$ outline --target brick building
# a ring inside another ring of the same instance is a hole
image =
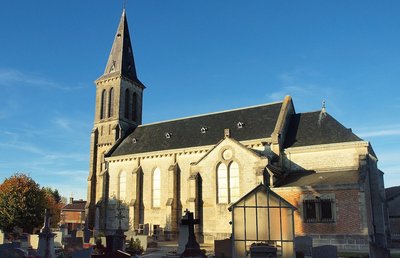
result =
[[[70,232],[73,230],[77,230],[78,228],[82,228],[82,227],[85,223],[85,211],[86,201],[80,200],[74,200],[71,196],[69,203],[62,208],[61,211],[61,217],[60,215],[61,224],[65,226],[68,230]]]
[[[113,233],[119,225],[116,215],[122,207],[126,215],[121,227],[126,230],[142,230],[147,224],[150,234],[154,230],[172,238],[178,234],[178,225],[184,209],[190,209],[201,222],[197,229],[200,241],[210,242],[231,236],[229,205],[247,193],[261,182],[266,185],[297,208],[295,215],[295,235],[311,235],[315,244],[336,244],[340,249],[353,250],[387,247],[389,231],[384,192],[383,174],[377,167],[377,158],[370,143],[361,139],[326,112],[325,107],[317,111],[297,114],[292,98],[288,96],[279,102],[149,124],[142,125],[142,100],[145,87],[137,77],[126,17],[124,10],[104,73],[96,82],[96,107],[94,125],[91,136],[90,169],[88,180],[88,202],[86,208],[90,226],[107,233]]]

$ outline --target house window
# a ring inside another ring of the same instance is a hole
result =
[[[114,104],[114,91],[112,87],[110,90],[109,97],[109,101],[108,105],[109,103],[108,110],[108,117],[112,117],[113,116]]]
[[[238,200],[240,196],[239,179],[239,168],[237,162],[232,162],[228,167],[223,163],[219,164],[217,168],[217,180],[218,188],[217,186],[218,191],[217,196],[218,200],[216,201],[219,203],[229,203],[234,202]]]
[[[308,199],[303,201],[304,221],[308,223],[312,223],[315,222],[319,223],[330,222],[334,222],[333,208],[334,200],[332,199],[323,199],[316,197],[318,198],[312,199]]]
[[[161,176],[160,169],[158,168],[156,168],[153,173],[152,192],[152,196],[153,208],[157,208],[160,207],[161,187]]]
[[[130,110],[129,106],[130,107],[129,103],[130,101],[130,97],[129,93],[130,95],[129,89],[126,89],[125,94],[125,113],[124,111],[125,118],[129,119],[129,108]]]
[[[119,200],[124,201],[126,198],[126,172],[124,171],[122,171],[119,176]]]
[[[100,114],[100,119],[104,119],[105,118],[106,104],[106,90],[103,90],[102,92],[101,99]]]

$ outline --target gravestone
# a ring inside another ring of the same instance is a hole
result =
[[[39,237],[38,252],[37,250],[38,255],[43,257],[50,258],[54,258],[56,257],[55,253],[54,244],[54,238],[55,234],[52,233],[50,227],[50,222],[51,216],[50,212],[46,208],[45,212],[44,225],[40,233],[39,232]]]
[[[297,236],[299,237],[295,237],[295,250],[296,254],[301,254],[304,256],[312,256],[312,253],[313,241],[312,237],[306,236]]]
[[[197,243],[194,232],[194,225],[200,223],[200,219],[194,219],[193,213],[188,210],[185,210],[186,214],[184,215],[188,216],[180,221],[182,225],[187,225],[188,227],[188,238],[186,246],[185,244],[185,249],[183,253],[179,256],[182,258],[183,257],[203,257],[203,258],[207,257],[204,252],[200,249],[200,245]]]
[[[215,257],[217,258],[228,257],[232,257],[232,240],[230,239],[225,239],[223,240],[214,240],[214,245]]]
[[[3,244],[4,244],[4,234],[0,229],[0,245]]]
[[[178,245],[177,252],[178,254],[182,254],[184,252],[186,243],[188,239],[189,233],[188,225],[185,225],[181,223],[180,222],[179,229]],[[187,214],[185,214],[182,218],[182,220],[186,220],[188,219]]]
[[[30,238],[30,244],[33,250],[34,248],[35,250],[38,249],[39,239],[39,235],[31,235]]]
[[[93,250],[92,246],[91,248],[84,249],[76,251],[73,252],[69,254],[69,257],[74,258],[90,258],[93,251]]]
[[[83,240],[84,236],[84,232],[81,230],[77,230],[76,233],[76,238],[82,238]]]
[[[83,238],[79,237],[80,238],[73,237],[69,237],[64,239],[64,250],[68,253],[70,253],[84,249],[83,248]]]
[[[14,246],[16,245],[12,243],[8,243],[0,245],[0,257],[15,258],[21,258],[25,257],[25,253]]]
[[[370,255],[371,257],[388,258],[390,257],[390,250],[386,248],[381,247],[374,244],[370,243]]]
[[[315,247],[312,249],[312,257],[315,258],[337,258],[337,247],[332,245],[325,245],[321,246]]]

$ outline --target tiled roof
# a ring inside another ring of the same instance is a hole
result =
[[[349,129],[345,127],[331,116],[329,114],[318,112],[302,113],[292,115],[287,136],[285,142],[285,147],[296,147],[313,145],[345,142],[358,141],[362,141],[362,139],[357,136]]]
[[[132,133],[112,152],[111,156],[117,156],[122,155],[183,148],[211,145],[217,144],[224,136],[224,129],[230,129],[230,136],[236,140],[240,141],[264,138],[270,137],[275,127],[282,104],[281,102],[258,106],[192,117],[140,126]],[[239,122],[243,124],[241,129],[238,125]],[[167,132],[170,137],[166,137]]]
[[[73,201],[73,202],[66,205],[61,209],[64,210],[72,210],[83,211],[85,210],[86,202],[87,201]]]

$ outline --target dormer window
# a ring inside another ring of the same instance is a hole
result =
[[[243,128],[244,124],[244,123],[239,121],[237,124],[237,128],[239,129]]]
[[[165,138],[167,139],[171,138],[172,134],[173,133],[165,133]]]
[[[132,143],[137,143],[137,139],[136,138],[132,138]]]
[[[201,129],[201,133],[204,134],[205,134],[208,129],[207,127],[202,127]]]

